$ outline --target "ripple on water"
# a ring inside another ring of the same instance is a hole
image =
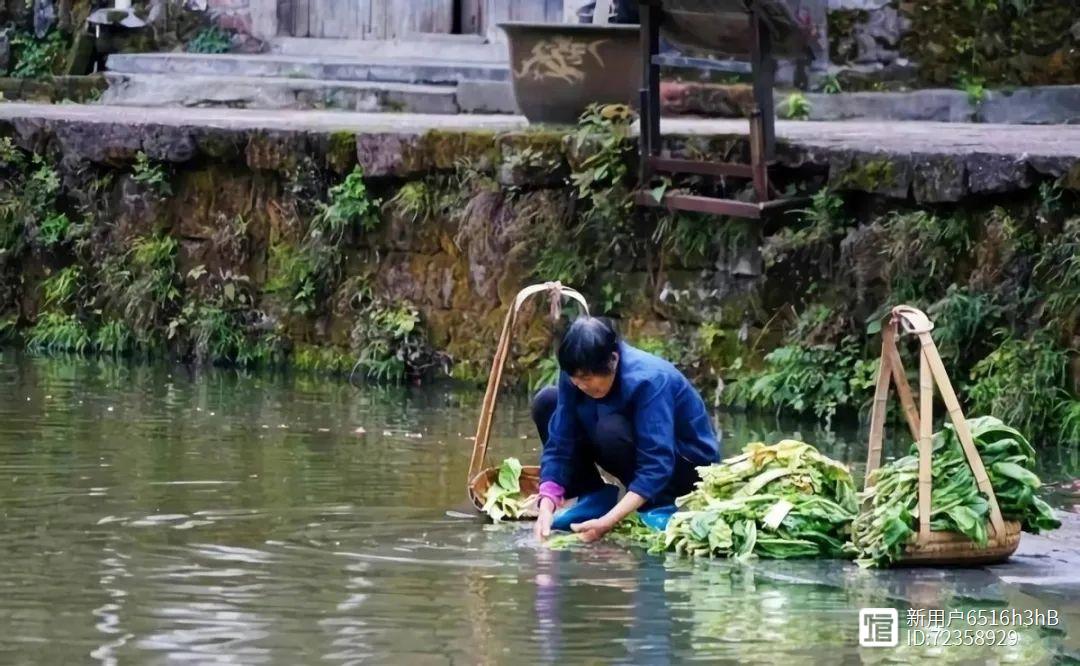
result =
[[[901,573],[867,574],[838,563],[705,564],[650,556],[606,543],[558,553],[536,546],[525,524],[491,526],[447,514],[461,504],[480,394],[443,389],[361,389],[319,379],[212,372],[194,374],[177,367],[129,365],[70,359],[30,360],[0,357],[0,563],[0,663],[162,662],[299,664],[321,662],[426,663],[668,663],[693,657],[710,662],[770,664],[811,660],[856,664],[866,656],[854,648],[855,608],[873,603],[901,607],[956,595],[986,604],[1037,603],[976,574],[948,577]],[[509,394],[499,408],[492,455],[536,456],[527,402]],[[860,458],[865,444],[860,437],[803,432],[839,457]],[[730,442],[792,434],[774,424],[742,424],[727,434]],[[1036,651],[1056,648],[1055,637],[1036,636],[1026,643]]]

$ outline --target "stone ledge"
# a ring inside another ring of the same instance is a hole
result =
[[[47,106],[0,104],[0,134],[14,135],[23,147],[38,150],[57,145],[67,159],[114,165],[132,162],[140,150],[157,160],[179,163],[199,158],[243,160],[250,169],[290,170],[304,154],[341,172],[358,162],[371,177],[411,177],[432,171],[453,169],[463,159],[474,168],[499,175],[521,186],[551,187],[551,173],[564,169],[567,156],[561,141],[568,129],[523,130],[522,120],[503,116],[435,116],[415,114],[363,114],[303,112],[263,112],[199,109],[135,109],[128,107]],[[1067,187],[1080,186],[1080,126],[1034,127],[934,123],[777,122],[779,166],[825,173],[833,187],[925,202],[952,202],[974,195],[1021,190],[1031,186],[1036,176],[1061,178]],[[665,119],[666,147],[675,156],[746,158],[746,124],[742,121]],[[515,155],[529,146],[534,157],[543,157],[536,165],[522,164]]]
[[[102,94],[108,86],[104,75],[96,74],[87,76],[57,76],[44,79],[31,79],[0,77],[0,100],[50,103],[55,103],[67,100],[79,103],[92,101]]]
[[[1036,125],[1080,124],[1080,86],[1039,86],[1004,90],[988,90],[980,103],[973,103],[966,92],[954,89],[926,89],[901,92],[846,92],[835,94],[803,93],[809,105],[809,120],[820,121],[858,120],[865,121],[883,120]],[[753,104],[751,86],[739,84],[733,85],[666,82],[662,89],[663,109],[672,114],[690,114],[724,118],[745,117]],[[789,91],[776,91],[774,101],[779,113],[783,114]]]

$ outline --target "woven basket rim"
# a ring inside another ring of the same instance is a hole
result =
[[[478,511],[482,511],[484,503],[484,494],[494,478],[498,476],[498,467],[488,467],[480,471],[468,482],[468,496]],[[539,486],[540,467],[536,465],[523,465],[520,480],[525,484]]]
[[[965,535],[950,531],[939,531],[931,533],[936,540],[926,543],[912,542],[907,545],[897,563],[924,563],[937,562],[957,564],[966,561],[983,563],[1006,559],[1014,553],[1019,544],[1022,525],[1017,521],[1006,520],[1004,534],[990,537],[985,547],[980,547]]]

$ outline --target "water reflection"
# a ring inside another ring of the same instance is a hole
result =
[[[0,357],[0,663],[133,663],[173,661],[252,663],[609,663],[666,664],[693,658],[714,662],[776,663],[808,659],[844,663],[953,658],[957,652],[916,650],[885,655],[856,647],[856,617],[859,606],[1035,607],[1060,609],[1066,621],[1061,631],[1025,634],[1021,652],[996,652],[1022,664],[1076,651],[1077,591],[1031,582],[1044,564],[1016,565],[1010,585],[988,572],[864,572],[841,562],[758,563],[749,567],[650,556],[607,543],[561,553],[538,548],[523,525],[492,526],[447,517],[447,509],[460,504],[479,394],[450,388],[365,390],[307,377],[212,372],[194,375],[180,368],[70,359],[32,360]],[[723,418],[728,451],[750,440],[797,436],[815,443],[837,458],[860,460],[864,444],[855,429],[824,432],[795,423]],[[537,456],[525,400],[509,397],[497,416],[493,455]]]

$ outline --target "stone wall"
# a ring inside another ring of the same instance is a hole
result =
[[[888,155],[809,147],[781,141],[775,185],[782,190],[831,188],[831,198],[806,202],[807,213],[770,218],[764,224],[635,210],[626,203],[631,182],[598,186],[583,180],[602,146],[566,132],[379,132],[359,134],[90,123],[20,119],[0,123],[0,267],[0,336],[20,331],[23,342],[47,349],[105,350],[120,335],[122,353],[167,354],[187,360],[244,364],[281,363],[346,372],[377,347],[402,363],[396,367],[408,376],[443,374],[471,380],[483,379],[505,310],[520,287],[560,275],[586,293],[595,312],[613,315],[630,338],[675,359],[705,387],[719,388],[780,344],[809,305],[822,302],[840,310],[835,330],[814,333],[822,343],[865,331],[863,322],[892,298],[879,238],[897,214],[923,211],[946,230],[1008,209],[1020,225],[1046,235],[1068,215],[1080,177],[1074,161],[967,154]],[[552,334],[540,308],[529,313],[511,370],[515,377],[539,376],[549,355]],[[745,157],[746,142],[734,136],[671,136],[668,146],[676,156]],[[979,223],[956,266],[965,281],[993,256],[992,229]],[[1035,257],[1021,245],[1000,266],[1032,266]],[[59,276],[78,276],[71,295],[56,297]],[[1039,211],[1050,196],[1057,211],[1043,228]],[[921,273],[922,258],[902,270]],[[672,184],[702,192],[699,182]],[[623,162],[629,182],[635,165]]]
[[[850,70],[852,82],[868,85],[899,84],[913,86],[951,86],[973,82],[990,86],[1016,85],[1080,84],[1080,17],[1072,0],[1025,1],[994,3],[929,0],[902,3],[895,0],[830,0],[829,27],[830,56],[834,65]]]

